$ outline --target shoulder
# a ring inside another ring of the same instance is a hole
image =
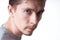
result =
[[[5,32],[4,28],[1,26],[0,27],[0,40],[1,40]]]

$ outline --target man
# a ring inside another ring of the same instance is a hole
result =
[[[45,2],[45,0],[9,0],[8,11],[9,9],[9,16],[10,14],[8,21],[4,24],[3,24],[1,28],[0,26],[0,40],[21,40],[21,36],[24,34],[29,36],[32,35],[33,32],[37,26],[38,23],[41,19],[42,14],[44,10]]]

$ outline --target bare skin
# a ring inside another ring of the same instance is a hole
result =
[[[38,24],[38,23],[41,19],[42,14],[44,10],[44,3],[41,2],[39,3],[35,1],[36,2],[30,1],[26,2],[22,2],[24,3],[17,5],[16,10],[10,5],[8,6],[9,14],[10,15],[8,20],[4,25],[5,28],[15,35],[19,37],[23,35],[21,34],[30,35],[31,35],[36,28]]]

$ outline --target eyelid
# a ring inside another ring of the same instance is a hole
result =
[[[44,12],[44,8],[43,10],[41,10],[38,12],[36,13],[39,13]]]
[[[44,11],[44,8],[42,11],[41,9],[38,13],[37,11],[37,15],[38,17],[41,16]]]
[[[29,8],[25,8],[25,10],[23,11],[29,10],[34,11],[34,9]]]

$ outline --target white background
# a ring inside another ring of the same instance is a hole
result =
[[[60,40],[60,0],[47,0],[46,2],[45,11],[39,24],[37,28],[34,32],[32,36],[27,36],[23,35],[22,40]],[[6,22],[9,16],[7,8],[8,4],[8,0],[0,0],[0,25],[1,25]]]

